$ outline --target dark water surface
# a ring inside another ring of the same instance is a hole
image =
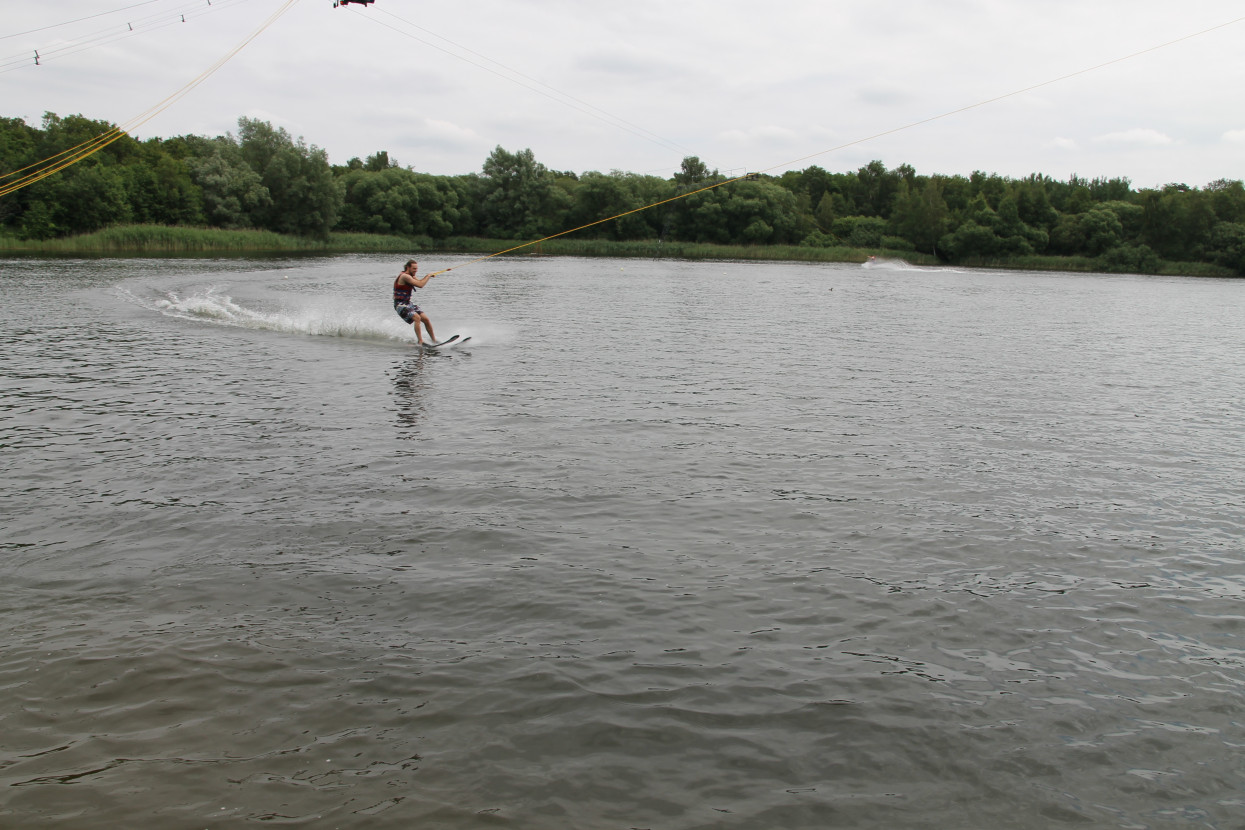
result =
[[[0,828],[216,828],[279,825],[356,828],[1239,828],[1245,826],[1245,282],[846,266],[553,259],[491,260],[440,276],[417,296],[442,335],[472,334],[467,345],[423,355],[387,305],[398,259],[341,257],[284,261],[208,260],[7,261],[0,263]]]

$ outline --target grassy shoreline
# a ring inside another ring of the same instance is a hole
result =
[[[0,256],[68,256],[72,257],[321,255],[349,253],[440,254],[453,253],[489,255],[523,245],[505,256],[563,256],[705,260],[730,260],[862,263],[871,255],[900,259],[917,266],[944,265],[933,256],[913,252],[845,247],[739,246],[676,242],[560,238],[526,245],[512,240],[460,237],[438,240],[357,233],[333,233],[324,241],[263,231],[143,225],[119,226],[80,236],[49,240],[23,240],[0,236]],[[1091,258],[1076,257],[1029,256],[998,261],[974,261],[959,264],[964,267],[1073,272],[1103,272],[1101,265]],[[1232,270],[1206,263],[1163,261],[1154,273],[1161,276],[1238,277]]]
[[[113,227],[85,235],[47,240],[21,240],[0,236],[0,255],[80,256],[189,255],[219,254],[249,255],[307,253],[393,252],[409,250],[412,241],[402,237],[365,234],[332,234],[325,241],[258,230],[227,230],[208,228],[150,225],[127,225]]]

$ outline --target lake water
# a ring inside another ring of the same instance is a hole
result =
[[[423,271],[461,264],[416,295],[441,335],[471,335],[470,343],[425,355],[390,308],[390,285],[404,257],[0,261],[0,643],[0,828],[632,828],[1239,828],[1245,825],[1245,282],[845,265],[556,259],[424,259]]]

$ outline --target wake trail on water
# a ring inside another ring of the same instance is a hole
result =
[[[950,273],[966,273],[958,269],[921,267],[913,265],[902,259],[894,258],[874,258],[864,262],[861,267],[868,270],[880,270],[914,272],[931,273],[935,272]]]
[[[169,317],[224,326],[282,333],[379,341],[401,341],[410,339],[410,328],[395,317],[392,321],[383,318],[373,308],[353,310],[340,303],[329,306],[274,310],[251,308],[236,300],[219,287],[208,287],[183,296],[172,290],[157,291],[153,296],[142,297],[126,289],[118,289],[123,298]]]

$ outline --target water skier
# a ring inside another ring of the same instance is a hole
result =
[[[423,277],[416,277],[418,267],[417,262],[412,259],[407,262],[404,269],[395,280],[393,288],[393,299],[395,312],[406,322],[413,325],[415,334],[420,345],[424,344],[420,326],[421,322],[435,345],[436,339],[431,322],[427,314],[411,301],[414,289],[423,288],[434,275],[430,274]]]

